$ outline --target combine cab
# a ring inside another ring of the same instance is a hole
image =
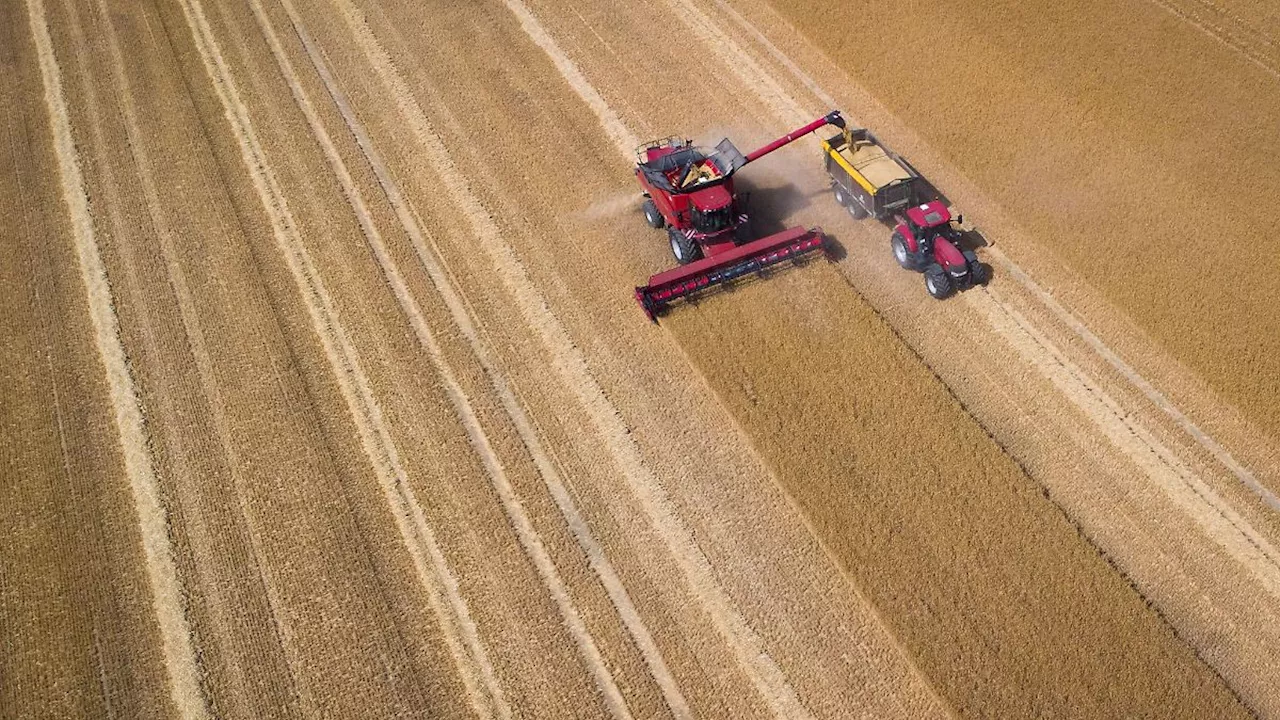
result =
[[[742,167],[826,125],[846,126],[838,111],[834,111],[744,156],[728,139],[722,140],[712,152],[693,146],[690,141],[675,137],[648,143],[638,148],[636,174],[645,198],[643,208],[647,223],[655,229],[666,229],[670,246],[678,267],[651,277],[647,285],[635,288],[636,299],[651,321],[669,304],[709,290],[750,273],[824,249],[826,240],[819,229],[792,228],[761,239],[750,239],[744,198],[734,193],[733,174]]]

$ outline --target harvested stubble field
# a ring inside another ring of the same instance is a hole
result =
[[[1157,289],[1173,272],[1117,274],[1079,261],[1096,250],[1069,242],[994,169],[1002,157],[1046,159],[1031,146],[1071,149],[1072,134],[1048,121],[998,126],[1015,151],[968,143],[994,127],[969,118],[950,126],[905,102],[929,69],[898,63],[882,77],[852,49],[873,40],[810,19],[864,10],[738,0],[417,2],[345,0],[24,0],[0,5],[0,97],[7,109],[1,155],[5,253],[0,255],[5,533],[0,558],[0,716],[112,717],[878,717],[1103,715],[1224,717],[1279,714],[1280,581],[1278,467],[1266,406],[1240,393],[1275,376],[1262,360],[1236,385],[1218,371],[1245,358],[1235,326],[1223,325],[1222,361],[1192,363],[1157,314],[1221,323],[1223,296],[1180,308]],[[887,255],[883,227],[855,223],[831,203],[809,139],[749,170],[757,230],[820,223],[844,250],[839,263],[811,263],[676,311],[658,328],[644,322],[627,289],[669,262],[662,239],[642,226],[628,156],[637,141],[682,130],[710,141],[727,132],[745,149],[836,106],[877,129],[985,222],[998,281],[939,305]],[[956,2],[943,13],[961,40],[997,52],[1038,52],[1010,40],[1031,4],[984,16]],[[1127,60],[1126,79],[1163,69],[1187,92],[1222,93],[1172,54]],[[1265,57],[1265,28],[1237,43],[1216,70],[1247,84]],[[1266,111],[1253,108],[1199,138],[1220,152]],[[1077,210],[1117,194],[1091,155],[1092,186],[1077,189]],[[1185,33],[1196,12],[1161,2],[1162,32]],[[1072,33],[1088,38],[1113,10],[1097,6],[1072,18]],[[1165,143],[1168,125],[1133,117],[1126,137]],[[1184,211],[1179,193],[1151,193],[1164,219]],[[1061,257],[1074,273],[1062,280],[1041,257]],[[875,22],[927,23],[927,9]],[[1266,186],[1265,169],[1251,168],[1249,193]],[[1249,274],[1231,292],[1266,293]]]

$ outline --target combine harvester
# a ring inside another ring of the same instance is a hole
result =
[[[936,299],[946,298],[956,290],[988,283],[991,275],[990,267],[980,262],[973,250],[963,247],[962,215],[954,218],[945,204],[929,196],[922,197],[924,183],[919,173],[904,159],[882,144],[867,129],[845,129],[842,133],[822,142],[825,168],[830,177],[835,198],[856,219],[872,217],[882,221],[891,217],[896,221],[890,243],[895,259],[903,268],[923,273],[927,291]]]
[[[691,141],[673,136],[638,147],[636,175],[645,196],[643,207],[647,223],[655,229],[667,229],[672,252],[679,266],[651,277],[647,285],[635,289],[635,298],[652,321],[671,303],[698,295],[748,274],[825,249],[826,241],[820,228],[795,227],[754,241],[746,237],[748,225],[744,198],[734,193],[733,176],[738,169],[828,124],[844,129],[846,124],[838,111],[834,111],[744,156],[727,138],[721,141],[712,153],[693,146]]]

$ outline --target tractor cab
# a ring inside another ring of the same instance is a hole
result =
[[[909,225],[914,232],[919,232],[929,230],[936,232],[935,228],[949,228],[951,219],[950,210],[942,203],[937,200],[909,208],[905,212]]]
[[[943,203],[936,200],[908,208],[905,212],[906,225],[922,250],[929,252],[935,239],[939,237],[953,241],[959,240],[960,233],[952,224],[953,219],[949,210]]]

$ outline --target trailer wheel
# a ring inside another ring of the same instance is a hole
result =
[[[685,265],[701,257],[701,249],[697,242],[687,237],[675,228],[668,228],[670,245],[675,259],[679,265]]]
[[[856,198],[851,198],[846,207],[851,216],[856,220],[861,220],[867,218],[870,214]]]
[[[656,207],[656,205],[652,199],[646,199],[643,204],[643,211],[647,224],[654,229],[661,229],[665,224],[665,220]]]
[[[892,235],[891,240],[891,246],[895,259],[901,267],[908,270],[917,271],[920,269],[916,257],[909,251],[905,240],[901,234],[895,231]]]
[[[951,294],[954,288],[950,277],[940,264],[933,263],[924,271],[924,276],[926,288],[930,295],[939,300],[944,299]]]
[[[849,196],[842,186],[838,183],[833,183],[833,192],[836,202],[840,205],[845,207],[849,206],[851,200]]]

